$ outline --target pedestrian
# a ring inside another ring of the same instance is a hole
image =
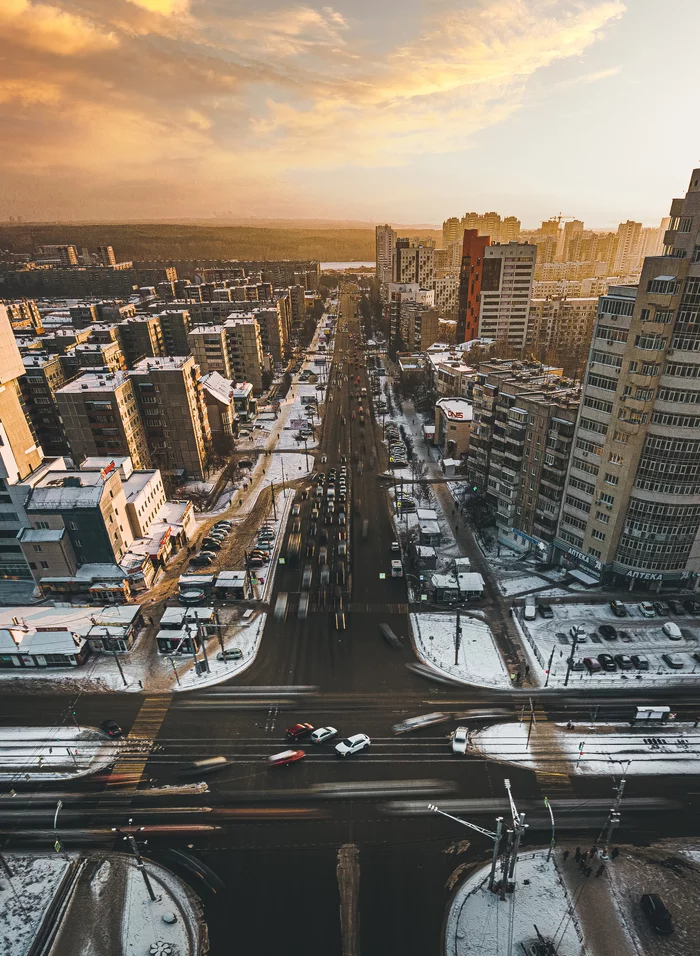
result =
[[[619,854],[619,848],[615,847],[611,852],[610,857],[611,855],[611,859],[616,859]]]
[[[529,675],[530,671],[530,666],[531,665],[527,664],[525,670],[526,676]]]
[[[142,680],[138,680],[138,682],[140,689],[143,689],[143,684]]]
[[[582,854],[582,860],[586,863],[588,859],[588,853],[587,851]]]
[[[584,875],[587,877],[590,877],[592,873],[592,868],[589,866],[587,866],[584,871]]]
[[[457,523],[455,527],[456,532],[460,531],[459,530],[459,524]]]
[[[585,861],[582,856],[579,861],[579,870],[583,872],[585,865]]]
[[[580,846],[577,846],[575,850],[575,858],[577,862],[580,860],[581,854],[581,850]]]
[[[563,855],[563,859],[565,862],[568,858],[570,850],[565,850]]]
[[[595,857],[598,853],[598,849],[596,845],[593,845],[590,850],[590,854],[591,858]]]
[[[600,877],[605,871],[605,866],[602,862],[597,869],[595,875],[596,877]]]

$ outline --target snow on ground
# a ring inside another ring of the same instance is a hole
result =
[[[498,587],[502,594],[507,597],[524,594],[546,587],[550,582],[538,575],[524,574],[513,577],[503,577],[498,580]]]
[[[126,882],[124,894],[121,945],[120,952],[127,956],[141,956],[152,951],[150,947],[159,941],[172,943],[172,952],[184,956],[194,956],[200,951],[197,944],[199,913],[191,894],[183,882],[167,869],[150,861],[146,861],[146,868],[158,898],[156,902],[151,901],[146,890],[142,874],[137,868],[136,861],[124,856],[120,862],[122,869],[126,867]],[[173,913],[178,919],[166,923],[164,918]]]
[[[626,656],[637,655],[648,661],[648,669],[591,673],[586,669],[570,671],[568,686],[639,686],[681,684],[700,681],[700,647],[700,619],[689,616],[674,618],[681,631],[682,640],[671,640],[661,630],[667,618],[644,618],[636,604],[627,605],[628,617],[615,618],[608,604],[577,604],[552,604],[554,618],[547,620],[538,615],[533,621],[524,621],[519,608],[513,618],[522,636],[522,643],[531,663],[531,676],[535,683],[544,684],[547,664],[551,657],[552,663],[548,687],[562,687],[566,679],[567,661],[574,649],[570,630],[574,625],[584,628],[583,639],[578,639],[574,659],[582,665],[583,659],[603,653]],[[601,624],[613,625],[619,636],[612,640],[603,638],[598,631]],[[663,660],[663,654],[671,654],[683,667],[676,670]],[[546,599],[547,593],[538,594],[537,599]]]
[[[85,776],[103,770],[113,764],[126,745],[124,741],[109,740],[95,728],[71,726],[53,727],[32,726],[28,727],[1,727],[0,732],[0,779],[7,782],[33,780],[49,781],[70,779]]]
[[[462,614],[460,624],[462,633],[459,654],[459,663],[455,666],[455,643],[456,613],[427,613],[410,615],[416,651],[422,661],[438,670],[462,681],[494,687],[510,687],[511,681],[507,669],[501,657],[490,629],[485,622]]]
[[[247,622],[241,622],[233,627],[223,640],[224,647],[227,651],[237,647],[244,653],[240,660],[217,661],[217,655],[222,651],[217,637],[211,638],[207,641],[207,651],[209,666],[209,673],[196,674],[193,659],[189,658],[180,665],[180,661],[175,657],[175,666],[178,672],[179,683],[173,687],[173,691],[189,691],[211,686],[225,681],[249,668],[256,658],[260,645],[267,617],[266,613],[261,613]]]
[[[545,850],[519,854],[515,875],[516,890],[503,901],[487,887],[490,867],[480,868],[459,886],[450,904],[445,925],[445,952],[453,956],[501,956],[506,953],[531,952],[530,946],[537,941],[535,926],[544,937],[554,942],[558,956],[583,956],[586,952],[576,918],[568,914],[572,904],[554,862],[547,862]],[[511,923],[513,945],[509,950]]]
[[[36,587],[32,579],[26,580],[17,580],[5,579],[0,581],[0,604],[5,605],[13,605],[24,606],[30,604],[39,602],[43,600]]]
[[[4,869],[0,881],[0,956],[28,956],[34,939],[54,896],[70,866],[70,860],[56,854],[42,856],[32,853],[10,853],[3,851],[11,876]]]
[[[700,732],[689,724],[679,724],[630,728],[629,724],[576,724],[572,727],[544,722],[533,722],[529,741],[530,725],[527,718],[520,722],[495,724],[470,734],[470,752],[479,753],[490,759],[516,764],[520,767],[547,772],[561,767],[561,760],[565,763],[567,772],[582,775],[639,774],[700,774]]]

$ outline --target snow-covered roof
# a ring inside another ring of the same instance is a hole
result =
[[[130,626],[138,616],[141,609],[139,604],[125,604],[105,607],[98,610],[93,615],[96,624],[103,624],[123,626]]]
[[[434,520],[419,521],[420,532],[424,534],[436,535],[441,533],[440,527],[438,522]]]
[[[230,406],[233,401],[234,393],[233,381],[227,379],[218,372],[214,371],[202,377],[202,385],[206,393],[223,405]]]
[[[26,505],[27,511],[60,510],[94,508],[98,506],[104,492],[105,481],[100,472],[81,472],[56,470],[48,473],[41,482],[33,488]]]
[[[65,534],[65,528],[57,529],[46,529],[22,528],[18,535],[18,539],[23,542],[34,543],[44,542],[44,543],[61,541]]]
[[[440,407],[448,420],[453,421],[466,421],[471,422],[473,415],[473,406],[467,399],[456,397],[454,398],[445,398],[439,399],[436,403],[436,407]]]
[[[233,587],[242,586],[245,584],[246,576],[246,572],[242,570],[228,570],[220,573],[216,580],[216,587]]]
[[[481,574],[474,572],[462,572],[457,575],[459,582],[459,588],[463,591],[483,591],[484,587],[484,580]]]
[[[415,549],[417,556],[423,558],[428,558],[436,556],[436,551],[434,547],[422,545],[418,545]]]
[[[161,628],[166,627],[169,629],[182,626],[185,620],[185,608],[172,606],[164,609],[160,622]]]
[[[436,521],[438,517],[437,512],[433,509],[424,509],[418,508],[416,511],[417,520]]]
[[[85,642],[83,637],[67,630],[63,631],[42,631],[38,630],[27,635],[21,642],[21,654],[60,654],[72,656],[79,652]]]

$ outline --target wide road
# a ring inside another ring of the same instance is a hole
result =
[[[242,677],[204,693],[173,697],[145,769],[146,778],[174,784],[191,761],[219,755],[231,758],[230,766],[208,779],[211,792],[200,797],[178,795],[156,799],[101,789],[88,783],[64,789],[59,833],[67,848],[89,839],[110,843],[112,826],[180,827],[166,833],[148,830],[148,852],[172,864],[171,849],[192,853],[223,880],[223,888],[205,900],[214,956],[231,953],[252,956],[287,954],[434,956],[441,952],[441,927],[455,869],[490,855],[488,840],[423,810],[429,798],[489,828],[496,813],[506,814],[504,777],[511,779],[514,795],[530,824],[530,842],[546,843],[550,834],[542,797],[550,796],[561,833],[594,841],[606,820],[613,781],[538,774],[452,753],[446,735],[459,719],[473,726],[493,715],[516,717],[527,697],[434,684],[412,672],[405,579],[390,577],[392,525],[387,494],[377,476],[387,461],[370,405],[371,393],[353,295],[344,292],[329,377],[329,392],[316,470],[327,475],[320,497],[313,482],[294,490],[300,514],[291,516],[281,551],[286,563],[277,569],[272,607],[286,594],[286,613],[270,614],[257,661]],[[621,835],[648,841],[660,835],[699,833],[695,779],[655,777],[628,780]],[[130,729],[144,700],[140,695],[6,697],[0,703],[3,723],[62,724],[73,720],[94,725],[109,715]],[[44,787],[20,797],[0,797],[0,832],[4,845],[54,845],[52,825],[59,788]],[[267,767],[266,756],[287,748],[285,728],[298,721],[335,726],[341,735],[368,733],[372,748],[342,761],[334,755],[333,741],[317,747],[300,742],[306,758],[288,767]],[[544,707],[533,692],[537,719],[591,719],[597,702],[573,690],[550,695]],[[451,714],[452,722],[396,737],[391,727],[401,719],[435,710]],[[629,714],[631,700],[616,695],[605,698],[598,717]],[[695,696],[681,691],[673,700],[679,714],[695,714]],[[393,650],[379,635],[382,621],[403,639],[403,649]],[[330,512],[326,490],[330,469],[336,469],[334,509]],[[346,467],[346,500],[340,505],[340,473]],[[503,611],[495,604],[486,611],[497,622]],[[308,594],[308,613],[300,613],[301,594]],[[289,537],[302,535],[297,557]],[[217,827],[206,832],[187,829],[194,825]]]

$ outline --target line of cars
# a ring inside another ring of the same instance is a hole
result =
[[[594,656],[585,657],[581,660],[569,660],[572,670],[579,671],[586,670],[590,673],[639,670],[637,671],[647,671],[651,668],[648,659],[639,654],[611,654],[604,652]],[[598,626],[598,635],[608,641],[614,641],[620,638],[629,640],[629,635],[622,631],[618,631],[613,625],[604,623]],[[673,641],[682,641],[682,634],[676,623],[668,621],[662,627],[662,634]],[[577,646],[588,641],[588,637],[584,625],[572,625],[568,635],[575,641]],[[671,653],[661,653],[661,660],[671,669],[683,669],[685,663]],[[700,653],[695,652],[692,657],[700,664]]]
[[[304,741],[315,745],[319,745],[336,738],[338,734],[337,729],[331,726],[315,728],[309,722],[299,722],[288,727],[286,733],[288,741]],[[369,736],[359,732],[339,741],[334,748],[336,755],[344,758],[370,748],[371,743]],[[269,766],[289,765],[303,759],[306,755],[306,751],[299,749],[288,749],[268,756],[267,762]]]
[[[233,527],[233,522],[223,519],[219,521],[210,529],[202,540],[199,553],[190,560],[190,567],[194,569],[209,566],[217,557],[226,539],[231,532]]]
[[[248,568],[260,568],[270,561],[271,553],[273,549],[276,536],[276,530],[270,525],[265,522],[257,532],[255,545],[247,554],[247,559],[246,563]]]
[[[700,616],[700,604],[697,600],[689,599],[682,602],[674,598],[667,601],[641,602],[636,607],[644,618],[667,617],[672,615],[681,616],[689,615]],[[629,616],[629,607],[619,600],[612,600],[610,604],[610,609],[615,616],[620,618]]]

